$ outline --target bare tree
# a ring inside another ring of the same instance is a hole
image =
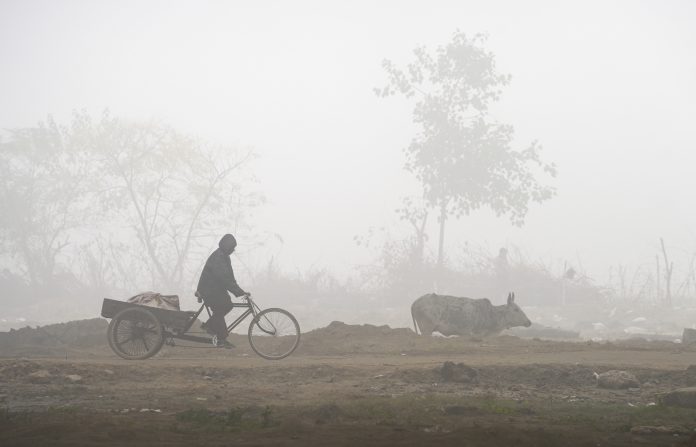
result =
[[[18,268],[32,287],[47,286],[53,281],[60,257],[65,254],[73,231],[87,224],[90,183],[90,174],[82,154],[72,148],[70,130],[59,127],[50,116],[46,121],[33,128],[18,129],[9,131],[9,140],[0,144],[0,245],[4,251],[17,259]]]
[[[403,206],[396,211],[400,219],[408,222],[413,230],[412,249],[410,252],[410,264],[417,268],[421,267],[425,260],[425,245],[428,238],[426,228],[429,213],[427,207],[418,201],[411,198],[405,198],[403,201]]]
[[[665,283],[665,303],[668,307],[672,307],[672,299],[671,288],[673,269],[674,267],[673,262],[669,261],[663,238],[660,238],[661,248],[663,256],[664,265]],[[659,261],[658,263],[658,269],[659,267]]]
[[[155,123],[138,123],[119,120],[105,113],[97,123],[84,113],[76,116],[76,131],[80,136],[83,149],[93,157],[95,168],[102,174],[98,202],[112,226],[119,224],[131,229],[134,238],[129,239],[136,254],[133,260],[142,262],[149,272],[153,287],[161,287],[177,290],[192,278],[201,251],[209,248],[212,240],[238,222],[248,208],[260,202],[260,196],[245,193],[243,182],[252,178],[245,170],[254,156],[251,150],[240,151],[233,148],[211,146],[182,134],[167,126]]]

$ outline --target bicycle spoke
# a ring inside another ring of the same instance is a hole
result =
[[[142,337],[142,341],[145,348],[146,352],[149,351],[150,348],[148,347],[147,342],[145,337]]]
[[[129,342],[133,340],[132,336],[131,338],[127,338],[126,340],[121,341],[117,341],[116,344],[118,345],[122,345]]]

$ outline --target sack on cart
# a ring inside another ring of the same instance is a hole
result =
[[[163,295],[156,292],[149,291],[140,293],[128,299],[126,302],[164,309],[179,311],[180,307],[179,299],[178,295]]]

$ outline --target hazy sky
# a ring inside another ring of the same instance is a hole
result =
[[[31,125],[51,114],[66,122],[72,110],[85,108],[95,114],[108,107],[115,116],[143,119],[155,118],[214,141],[254,146],[261,157],[253,168],[269,203],[255,214],[257,228],[283,236],[282,261],[289,268],[327,265],[336,270],[368,259],[369,253],[355,246],[351,238],[373,226],[392,226],[397,223],[393,210],[404,195],[418,193],[417,183],[403,169],[403,149],[413,135],[409,104],[399,98],[379,99],[371,89],[383,84],[382,58],[406,63],[414,46],[445,44],[455,30],[489,33],[488,48],[496,54],[500,70],[513,74],[512,83],[495,109],[496,118],[515,125],[520,148],[537,138],[545,146],[544,158],[558,165],[557,198],[531,210],[526,225],[519,230],[485,210],[448,226],[449,250],[465,241],[489,246],[494,252],[502,244],[518,244],[533,258],[577,262],[578,256],[589,273],[601,279],[611,264],[652,262],[662,235],[676,257],[686,258],[696,251],[696,210],[694,206],[696,146],[696,7],[689,1],[564,2],[510,1],[345,2],[17,1],[0,0],[0,129]],[[434,225],[430,240],[437,241]]]

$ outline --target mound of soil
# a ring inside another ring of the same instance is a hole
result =
[[[539,340],[524,340],[516,336],[502,335],[485,339],[466,336],[441,337],[419,335],[408,328],[392,328],[387,325],[377,326],[368,324],[360,325],[351,325],[338,321],[334,321],[327,326],[303,334],[298,353],[313,355],[335,355],[369,353],[390,354],[400,354],[453,353],[462,354],[476,350],[494,340],[496,346],[527,346],[531,343],[542,345],[546,344],[573,343]]]
[[[107,348],[106,333],[108,324],[106,320],[99,318],[42,326],[38,326],[34,328],[28,326],[20,329],[7,332],[0,332],[0,351],[5,354],[17,355],[19,353],[24,353],[38,355],[50,355],[58,351],[73,350],[79,350],[87,348]]]
[[[358,353],[395,352],[415,347],[417,342],[420,337],[408,328],[400,328],[392,329],[388,325],[376,326],[368,324],[360,325],[351,325],[338,321],[333,321],[328,326],[316,329],[302,335],[301,344],[299,350],[306,354],[335,354]]]

